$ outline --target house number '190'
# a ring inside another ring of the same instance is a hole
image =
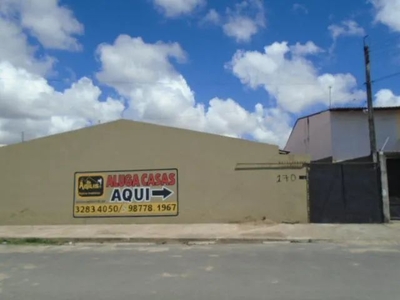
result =
[[[277,183],[286,182],[292,182],[296,181],[297,178],[295,174],[290,174],[292,175],[277,175]]]

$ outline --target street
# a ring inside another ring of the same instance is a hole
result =
[[[212,245],[193,245],[86,244],[58,246],[20,245],[0,245],[0,299],[49,300],[170,299],[225,299],[328,300],[332,299],[355,300],[398,299],[400,294],[400,246],[357,245],[269,243],[264,244]]]

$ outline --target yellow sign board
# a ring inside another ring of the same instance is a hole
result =
[[[159,170],[143,170],[121,171],[93,172],[76,172],[74,178],[74,210],[73,215],[78,218],[99,217],[119,217],[152,216],[177,216],[179,211],[178,202],[178,169],[161,169]]]

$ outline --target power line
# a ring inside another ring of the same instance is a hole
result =
[[[371,48],[375,48],[376,45],[380,45],[378,46],[385,45],[391,43],[395,41],[399,42],[399,37],[395,36],[387,37],[382,39],[376,40],[378,39],[372,39],[369,35],[369,38],[368,38],[370,41],[369,45]]]
[[[381,47],[370,51],[371,55],[376,55],[384,53],[388,53],[393,52],[393,53],[398,52],[400,52],[400,45],[398,44],[392,44],[385,47]]]
[[[391,45],[391,46],[380,48],[374,51],[371,51],[371,55],[375,56],[379,56],[379,59],[382,55],[397,54],[400,52],[400,45]]]
[[[377,40],[377,39],[373,40],[370,38],[367,39],[370,41],[369,46],[369,50],[370,56],[380,55],[380,56],[384,54],[392,54],[399,53],[400,51],[400,39],[397,37],[388,37],[390,38],[381,39],[381,38]]]
[[[372,80],[372,83],[374,83],[382,81],[396,76],[400,75],[400,71],[393,73],[389,75],[384,76],[377,79]]]

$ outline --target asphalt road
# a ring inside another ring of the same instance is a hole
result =
[[[328,300],[332,299],[355,300],[384,300],[400,299],[400,246],[351,246],[324,244],[211,245],[196,246],[174,245],[108,245],[34,246],[0,246],[0,299],[35,300],[67,300],[172,299],[201,299],[218,300],[225,299]]]

